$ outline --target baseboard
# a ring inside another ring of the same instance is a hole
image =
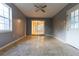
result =
[[[54,36],[52,36],[63,43],[66,43],[64,40],[59,38],[60,37]]]
[[[49,34],[45,34],[45,36],[48,36],[53,37],[53,35]]]
[[[27,36],[25,35],[21,37],[20,38],[9,43],[0,48],[0,50],[1,50],[7,47],[20,40],[25,37]]]

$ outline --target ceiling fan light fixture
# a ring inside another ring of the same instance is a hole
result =
[[[40,11],[39,10],[43,12],[43,13],[47,12],[43,9],[47,7],[47,5],[39,4],[36,5],[35,3],[34,7],[38,8],[34,11],[36,12]]]

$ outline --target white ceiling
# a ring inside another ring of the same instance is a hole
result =
[[[22,11],[25,15],[25,16],[32,17],[39,17],[44,18],[53,17],[55,15],[68,4],[66,3],[43,3],[46,4],[47,6],[45,9],[46,12],[44,13],[40,11],[36,12],[35,13],[36,7],[34,7],[34,3],[14,3],[14,5]]]

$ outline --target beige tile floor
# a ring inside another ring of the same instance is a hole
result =
[[[41,36],[27,36],[27,37],[23,39],[18,42],[17,42],[8,48],[7,50],[7,47],[4,51],[0,52],[0,55],[7,56],[79,56],[79,50],[67,44],[61,42],[56,39],[51,37]]]

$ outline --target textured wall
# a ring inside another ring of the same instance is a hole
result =
[[[20,12],[20,10],[16,8],[13,4],[6,4],[9,5],[12,9],[12,29],[13,27],[12,32],[0,33],[0,47],[1,47],[7,44],[8,43],[13,41],[25,35],[25,29],[26,29],[25,25],[26,27],[25,23],[26,25],[25,20],[26,20],[24,15]],[[20,22],[17,21],[20,20]]]
[[[66,13],[70,8],[71,8],[76,5],[75,3],[71,4],[73,3],[69,4],[64,8],[56,15],[52,18],[53,22],[53,26],[54,30],[53,33],[54,31],[54,36],[60,38],[58,39],[62,39],[65,40],[66,38],[66,26],[65,28],[66,24],[65,20],[66,22],[66,16],[67,18]]]

